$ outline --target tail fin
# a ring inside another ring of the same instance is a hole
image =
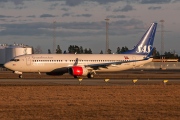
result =
[[[135,47],[134,49],[130,50],[127,51],[122,54],[138,54],[142,55],[147,54],[153,49],[153,44],[156,31],[157,25],[157,23],[152,23],[152,24],[143,36],[139,42]]]

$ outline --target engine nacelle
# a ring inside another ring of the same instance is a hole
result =
[[[69,74],[70,74],[74,76],[87,76],[88,72],[89,71],[85,68],[81,66],[74,66],[70,68],[69,69]]]

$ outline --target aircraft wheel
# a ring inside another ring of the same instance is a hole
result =
[[[21,75],[23,74],[19,75],[19,79],[20,78],[24,77]]]
[[[89,78],[94,78],[94,74],[90,73],[86,76]]]

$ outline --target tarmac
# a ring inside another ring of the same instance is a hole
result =
[[[42,72],[40,76],[38,73],[24,73],[22,79],[19,78],[17,74],[15,74],[11,71],[1,71],[0,74],[0,86],[14,86],[18,85],[27,86],[25,85],[32,86],[36,85],[39,86],[47,86],[52,85],[50,86],[61,85],[80,85],[101,86],[106,85],[110,86],[121,85],[156,85],[160,84],[169,85],[180,85],[180,70],[129,70],[125,71],[110,73],[99,73],[94,76],[94,78],[90,79],[86,77],[82,77],[82,79],[73,78],[73,76],[66,74],[59,76],[49,76]]]
[[[84,79],[81,81],[80,81],[77,79],[0,79],[0,86],[73,86],[81,86],[79,85],[88,86],[123,86],[140,85],[175,85],[180,85],[180,80],[178,79],[168,79],[168,81],[163,79],[107,79],[110,81],[105,81],[105,79]],[[166,83],[163,82],[166,81]],[[135,81],[137,82],[134,82]]]
[[[115,79],[179,79],[180,77],[180,70],[161,70],[157,69],[147,70],[143,70],[137,69],[139,70],[133,69],[130,70],[117,72],[99,73],[95,74],[94,77],[96,79],[107,79],[105,78],[112,79],[112,78]],[[56,76],[50,76],[45,74],[47,73],[40,73],[42,74],[34,73],[23,73],[23,78],[26,79],[65,79],[69,78],[70,79],[75,78],[67,73],[62,75]],[[19,75],[14,73],[11,71],[0,71],[0,79],[19,79]],[[81,77],[83,78],[87,78],[86,75],[85,77]]]

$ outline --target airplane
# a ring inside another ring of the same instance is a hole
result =
[[[23,78],[22,74],[26,72],[36,72],[40,74],[42,73],[46,73],[48,75],[63,75],[64,73],[68,73],[76,78],[84,77],[86,76],[89,78],[93,78],[96,73],[99,72],[114,72],[126,70],[139,66],[143,65],[152,61],[152,57],[151,57],[154,47],[153,49],[153,44],[155,36],[157,25],[157,23],[152,23],[148,30],[145,33],[136,46],[131,50],[129,50],[122,54],[33,54],[23,55],[15,57],[8,62],[4,64],[5,67],[13,71],[15,72],[13,73],[19,74],[19,78]]]

